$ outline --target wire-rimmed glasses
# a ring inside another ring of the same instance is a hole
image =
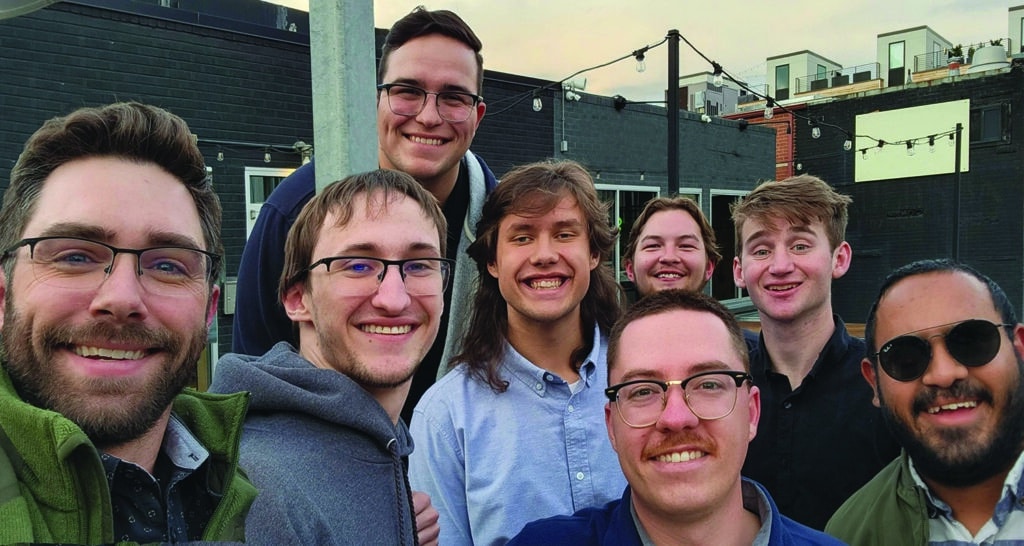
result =
[[[430,296],[442,294],[446,288],[454,262],[450,259],[435,257],[394,260],[360,256],[333,256],[317,260],[298,274],[306,274],[322,264],[328,273],[337,278],[334,286],[342,295],[359,296],[370,295],[376,291],[392,265],[397,266],[407,293],[414,296]]]

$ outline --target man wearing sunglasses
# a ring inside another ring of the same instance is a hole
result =
[[[476,268],[465,252],[471,242],[485,197],[497,183],[486,163],[468,150],[486,110],[482,97],[483,71],[480,40],[459,16],[447,10],[429,11],[420,6],[394,24],[384,41],[378,71],[377,136],[379,144],[379,167],[407,172],[420,182],[441,204],[448,223],[447,257],[456,261],[450,290],[445,294],[446,309],[437,338],[415,376],[403,414],[407,423],[421,394],[447,369],[449,358],[455,354],[469,314],[470,291],[476,279]],[[297,342],[291,321],[278,301],[278,281],[283,268],[285,236],[301,208],[315,193],[314,162],[308,163],[284,180],[263,206],[243,252],[239,269],[233,331],[233,351],[240,354],[261,355],[279,341]]]
[[[739,201],[732,211],[736,236],[736,256],[732,268],[737,285],[747,290],[759,314],[762,332],[750,349],[751,372],[754,384],[761,388],[762,414],[757,436],[751,443],[742,474],[762,483],[771,491],[784,514],[820,530],[839,506],[899,453],[898,445],[883,423],[879,410],[871,405],[872,390],[864,383],[858,370],[865,351],[863,340],[849,335],[842,319],[832,311],[831,282],[843,276],[851,265],[852,249],[844,239],[850,198],[833,190],[827,183],[813,176],[803,175],[780,181],[765,182]]]
[[[414,516],[406,469],[413,444],[400,415],[414,372],[437,334],[452,262],[444,257],[446,222],[435,198],[410,176],[397,171],[381,170],[352,176],[328,186],[305,206],[290,232],[285,251],[285,269],[280,282],[281,301],[298,329],[298,347],[282,341],[261,357],[227,354],[218,363],[212,392],[250,391],[252,400],[242,439],[242,461],[260,492],[249,517],[246,542],[260,544],[414,544],[419,529],[419,544],[436,543],[438,513],[432,509]]]
[[[760,412],[760,392],[750,379],[745,338],[735,318],[721,304],[706,295],[677,289],[660,291],[635,303],[611,330],[608,351],[608,400],[604,412],[608,435],[628,482],[623,497],[598,508],[584,509],[571,516],[558,516],[528,524],[509,546],[560,544],[578,544],[628,546],[646,544],[724,544],[739,545],[840,544],[834,539],[782,516],[764,487],[739,475],[749,442],[756,434]]]
[[[1024,332],[1004,291],[990,279],[969,266],[945,260],[929,260],[911,263],[889,274],[869,314],[865,330],[869,353],[861,365],[862,373],[875,391],[874,401],[904,448],[903,454],[846,502],[831,519],[826,531],[856,546],[872,544],[1019,544],[1024,538],[1024,507],[1019,500],[1024,492],[1022,449],[1024,445],[1024,387],[1022,383]]]
[[[215,319],[219,290],[221,208],[193,135],[182,119],[156,107],[135,103],[121,103],[84,109],[50,120],[31,136],[13,169],[0,214],[0,278],[3,368],[0,372],[0,544],[25,543],[107,544],[243,540],[245,516],[257,492],[238,470],[240,424],[247,408],[246,394],[210,395],[185,388],[196,381],[197,362],[206,345],[208,325]]]

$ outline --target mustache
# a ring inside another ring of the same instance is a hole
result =
[[[51,347],[98,342],[106,344],[143,346],[151,350],[173,350],[179,345],[171,333],[165,330],[155,330],[138,323],[121,324],[99,321],[77,326],[58,326],[43,332],[42,339],[43,344]]]
[[[717,449],[717,443],[709,436],[688,431],[683,431],[672,434],[659,439],[656,443],[645,446],[642,452],[642,458],[647,459],[652,458],[663,454],[677,450],[681,446],[685,446],[689,449],[696,449],[708,453],[714,453]]]
[[[991,391],[973,383],[963,380],[958,380],[948,388],[927,387],[916,395],[912,404],[913,413],[925,413],[929,407],[933,407],[939,398],[963,399],[968,398],[991,404],[994,400]]]

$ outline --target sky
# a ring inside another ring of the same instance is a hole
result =
[[[676,0],[374,0],[375,27],[386,28],[421,3],[430,9],[449,9],[460,15],[477,33],[484,45],[482,52],[486,69],[558,81],[577,71],[614,60],[644,46],[661,42],[670,29],[676,29],[706,56],[722,65],[725,71],[753,85],[765,83],[766,58],[808,49],[847,68],[876,62],[876,35],[926,25],[954,44],[972,44],[1009,36],[1008,8],[1023,4],[1022,0],[796,0],[714,0],[707,2]],[[646,54],[646,70],[639,74],[632,58],[587,73],[586,92],[610,96],[619,94],[633,101],[662,101],[667,84],[668,44],[652,49]],[[712,69],[710,65],[681,42],[679,75],[683,76]],[[270,0],[277,3],[308,10],[308,0]]]

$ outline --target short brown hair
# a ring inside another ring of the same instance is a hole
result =
[[[623,262],[627,260],[633,261],[637,248],[638,240],[646,224],[655,213],[670,210],[681,210],[688,213],[699,226],[707,260],[711,265],[717,265],[722,256],[718,248],[716,237],[714,231],[697,203],[688,197],[678,196],[674,197],[656,197],[647,202],[631,228]]]
[[[207,251],[222,256],[223,250],[221,235],[221,204],[207,173],[204,159],[184,119],[158,107],[134,102],[122,102],[99,107],[81,108],[66,116],[50,119],[29,138],[11,173],[11,183],[5,194],[0,216],[0,250],[9,248],[22,238],[46,179],[59,167],[75,160],[93,157],[111,157],[139,163],[150,163],[162,169],[182,182],[190,193],[197,210]],[[220,260],[213,260],[209,280],[211,284],[219,278]],[[5,262],[6,273],[10,276],[13,260]]]
[[[809,225],[817,220],[823,223],[831,248],[833,252],[845,239],[845,232],[848,220],[847,206],[853,201],[850,197],[836,192],[831,186],[819,178],[811,175],[801,175],[778,181],[768,181],[761,184],[750,193],[730,207],[735,228],[736,250],[737,257],[742,255],[742,228],[747,219],[753,219],[763,222],[771,218],[783,218],[795,225]]]
[[[607,360],[609,374],[618,361],[622,333],[629,324],[642,318],[672,311],[686,310],[710,313],[720,319],[726,327],[734,350],[740,357],[745,371],[750,371],[747,345],[742,331],[734,315],[717,300],[700,292],[694,292],[682,289],[669,289],[655,292],[632,305],[614,325],[609,336]],[[665,335],[672,335],[669,331]]]
[[[481,53],[482,43],[469,26],[456,14],[448,10],[428,10],[423,6],[419,6],[411,12],[397,21],[388,32],[383,43],[378,71],[378,83],[390,83],[381,81],[387,70],[389,58],[394,51],[413,39],[436,34],[448,37],[461,42],[474,51],[478,70],[477,78],[478,86],[475,93],[481,96],[483,83],[483,59]]]
[[[447,239],[447,222],[435,197],[420,185],[412,176],[399,171],[380,169],[353,175],[329,184],[303,207],[289,231],[285,245],[284,267],[279,285],[279,297],[282,301],[288,289],[305,279],[322,227],[329,213],[337,214],[337,227],[344,227],[352,217],[354,199],[360,195],[382,194],[380,210],[385,210],[392,196],[407,196],[420,205],[423,212],[436,225],[441,257],[445,256]],[[368,210],[373,204],[367,198],[366,206]]]

